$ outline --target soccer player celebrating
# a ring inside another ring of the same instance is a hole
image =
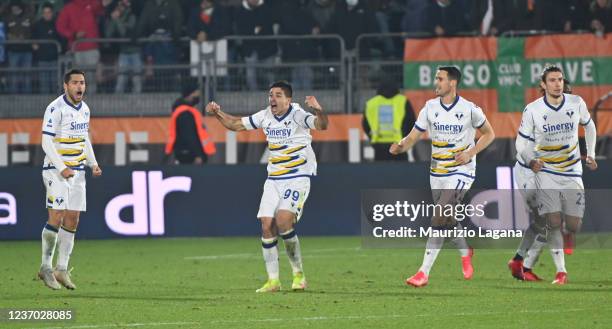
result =
[[[464,195],[470,188],[475,178],[476,155],[487,147],[495,138],[494,132],[480,107],[456,94],[461,78],[460,72],[455,66],[443,66],[438,69],[435,78],[435,92],[438,97],[427,101],[410,133],[399,142],[390,146],[390,153],[395,154],[405,152],[413,147],[427,129],[431,138],[432,150],[432,157],[430,171],[430,183],[434,202],[441,205],[456,204],[460,202]],[[432,236],[428,238],[422,266],[415,275],[407,279],[406,283],[415,287],[421,287],[427,284],[430,271],[444,242],[444,234],[439,234],[443,236]],[[462,271],[465,279],[471,279],[473,275],[473,267],[471,261],[473,251],[467,244],[465,238],[461,236],[452,240],[458,248],[462,257]],[[431,221],[432,229],[437,231],[452,230],[453,228],[462,229],[461,225],[452,216],[446,217],[441,214],[433,214]],[[482,135],[474,145],[477,129]]]
[[[225,128],[235,131],[262,129],[267,138],[270,155],[267,168],[268,177],[265,183],[258,214],[262,227],[262,248],[268,280],[257,292],[275,292],[280,290],[277,238],[279,234],[283,240],[293,273],[292,290],[304,290],[307,284],[302,266],[302,260],[299,241],[294,227],[301,217],[304,205],[310,191],[310,178],[316,175],[317,163],[311,144],[310,129],[327,130],[328,118],[314,96],[306,96],[305,104],[314,111],[314,115],[302,109],[298,103],[292,103],[292,87],[287,81],[279,81],[272,84],[269,91],[269,107],[247,117],[236,117],[223,112],[217,103],[211,101],[206,107],[206,112],[214,114]]]
[[[523,113],[519,134],[525,141],[517,143],[517,150],[535,174],[536,199],[539,215],[545,218],[547,227],[546,241],[548,242],[557,273],[552,284],[567,284],[567,272],[565,266],[561,228],[564,219],[566,229],[573,234],[579,231],[585,207],[585,199],[579,148],[578,143],[578,124],[584,125],[587,151],[586,166],[592,171],[598,167],[595,158],[596,128],[591,118],[585,103],[580,96],[563,93],[564,87],[563,71],[558,67],[549,65],[543,71],[540,83],[545,92],[544,96],[527,105]]]
[[[60,284],[71,290],[76,288],[67,269],[69,260],[73,249],[76,230],[79,222],[80,211],[86,211],[85,168],[86,163],[91,168],[94,176],[99,176],[103,173],[97,163],[89,136],[90,109],[83,99],[86,87],[85,74],[78,70],[71,70],[64,75],[64,93],[49,104],[45,112],[42,128],[42,146],[45,156],[42,174],[44,184],[46,188],[46,205],[48,209],[48,220],[42,232],[42,263],[38,275],[47,287],[55,290],[61,288]],[[57,267],[52,271],[53,257],[56,244],[58,252]]]

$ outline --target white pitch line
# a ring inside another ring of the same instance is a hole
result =
[[[507,311],[503,312],[473,312],[469,313],[465,312],[455,313],[444,313],[408,315],[399,315],[395,314],[385,315],[366,315],[344,316],[319,316],[295,318],[275,318],[253,319],[229,320],[219,320],[209,322],[212,324],[221,324],[225,323],[229,324],[233,323],[266,322],[279,322],[302,321],[322,321],[345,320],[358,320],[381,319],[404,318],[424,317],[457,316],[477,316],[508,315]],[[529,310],[515,311],[512,313],[526,313],[524,314],[534,313],[538,314],[545,313],[579,312],[584,311],[592,311],[592,309],[554,309],[552,310]]]
[[[137,327],[162,326],[171,326],[194,325],[200,325],[200,322],[152,322],[150,323],[134,323],[112,324],[104,324],[94,325],[96,324],[86,325],[65,326],[59,327],[42,327],[28,328],[31,329],[82,329],[105,328],[114,328]]]
[[[303,321],[322,321],[345,320],[362,320],[383,319],[404,318],[449,316],[453,317],[466,316],[480,316],[503,315],[508,315],[507,311],[502,312],[472,312],[420,314],[412,315],[399,315],[395,314],[383,315],[365,315],[343,316],[319,316],[291,318],[275,318],[253,319],[229,320],[220,320],[210,321],[209,324],[228,324],[274,322]],[[153,322],[151,323],[137,323],[86,325],[56,327],[30,328],[31,329],[84,329],[107,328],[140,327],[149,326],[171,326],[194,325],[201,325],[205,323],[199,322]],[[592,311],[592,309],[578,308],[574,309],[562,309],[540,310],[526,310],[514,311],[513,313],[531,314],[573,312]]]

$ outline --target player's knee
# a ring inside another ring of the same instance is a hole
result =
[[[431,220],[431,226],[434,227],[442,227],[446,226],[446,218],[441,216],[433,216]]]
[[[582,222],[580,218],[574,217],[567,217],[566,220],[565,227],[567,231],[574,233],[578,233],[580,230]]]
[[[551,229],[556,229],[561,227],[561,223],[562,223],[561,217],[559,213],[554,213],[550,214],[547,214],[546,217],[547,227],[549,227]]]
[[[536,220],[530,224],[530,228],[537,234],[544,235],[546,234],[546,222],[543,220],[540,221]]]
[[[62,227],[63,227],[71,231],[76,231],[77,228],[79,223],[79,217],[80,213],[77,211],[66,211],[62,222]]]
[[[276,236],[273,218],[270,218],[266,217],[264,218],[260,218],[261,222],[262,232],[262,236],[266,238],[271,238]]]
[[[280,232],[283,232],[288,231],[292,229],[295,221],[295,214],[289,211],[278,211],[275,218],[276,224]]]

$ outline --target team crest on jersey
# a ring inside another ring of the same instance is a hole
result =
[[[547,115],[544,115],[543,118],[546,122],[547,119]]]
[[[285,121],[284,123],[285,127],[288,127],[290,125],[291,121]]]
[[[84,113],[85,117],[89,117],[90,113],[88,112],[86,112]]]
[[[462,113],[456,113],[455,115],[458,120],[461,120],[463,118],[464,114]]]
[[[434,112],[436,113],[434,114],[435,118],[437,118],[439,114],[438,112]]]
[[[58,206],[62,204],[64,201],[65,200],[61,197],[57,198],[55,199],[57,200],[55,200],[58,205]]]
[[[567,111],[566,114],[566,116],[567,114],[569,118],[573,118],[572,117],[574,113],[574,111]]]

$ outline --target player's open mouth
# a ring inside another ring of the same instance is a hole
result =
[[[75,93],[79,96],[82,96],[83,94],[83,92],[81,91],[77,91],[77,93]]]

